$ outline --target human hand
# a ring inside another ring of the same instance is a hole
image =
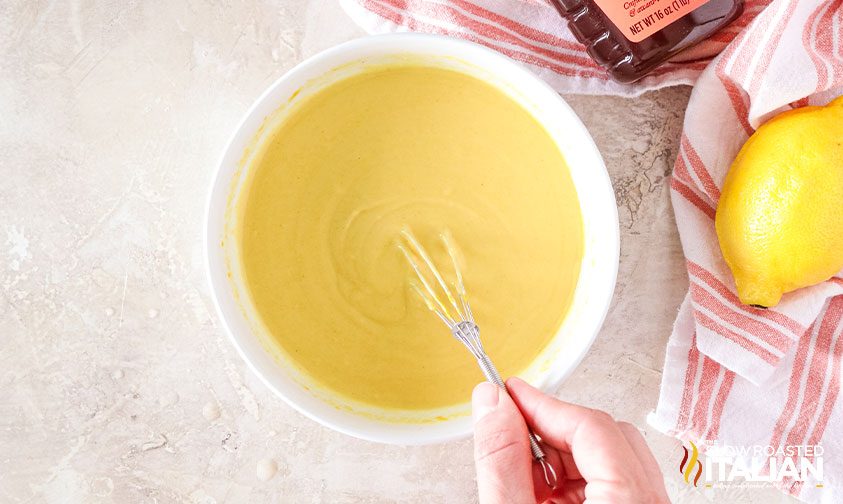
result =
[[[544,394],[516,377],[506,381],[511,397],[492,383],[484,382],[475,387],[472,398],[474,423],[475,457],[480,504],[582,503],[587,500],[589,504],[638,504],[669,503],[661,472],[643,437],[634,425],[624,422],[617,422],[604,412],[564,402]],[[558,487],[553,491],[546,485],[539,463],[534,463],[529,447],[527,425],[541,438],[547,457],[559,476]]]

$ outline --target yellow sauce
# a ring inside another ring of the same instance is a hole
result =
[[[475,361],[409,287],[412,272],[396,245],[402,228],[408,226],[441,266],[451,261],[437,236],[447,229],[461,252],[464,280],[485,348],[505,377],[525,369],[556,333],[571,303],[582,259],[583,235],[578,199],[562,155],[542,126],[522,107],[498,89],[464,73],[431,67],[407,65],[375,68],[333,84],[305,99],[255,148],[241,200],[237,233],[241,262],[249,297],[270,335],[292,362],[321,386],[341,396],[381,408],[415,410],[454,406],[468,400],[472,386],[483,379]]]

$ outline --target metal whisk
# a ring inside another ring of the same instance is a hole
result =
[[[480,338],[479,329],[468,302],[461,272],[458,263],[454,246],[448,235],[442,233],[441,238],[452,261],[456,281],[451,284],[455,293],[450,288],[426,251],[407,228],[401,231],[402,239],[398,246],[414,271],[420,284],[413,281],[411,286],[428,308],[436,314],[448,328],[453,336],[465,346],[475,358],[486,379],[508,393],[506,386],[498,371],[484,350]],[[530,448],[533,456],[541,465],[546,483],[552,488],[556,488],[558,480],[556,473],[551,464],[547,461],[546,456],[536,436],[528,430]],[[429,279],[431,275],[447,300],[447,304],[437,295],[435,287]],[[428,275],[423,272],[423,267],[427,269]],[[417,258],[421,260],[421,266]]]

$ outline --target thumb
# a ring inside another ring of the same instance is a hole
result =
[[[535,504],[532,475],[532,466],[526,426],[515,404],[506,392],[490,382],[483,382],[475,387],[472,397],[472,414],[474,421],[474,448],[480,504],[526,503]]]

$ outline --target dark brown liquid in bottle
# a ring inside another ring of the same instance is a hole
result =
[[[615,80],[626,83],[638,80],[675,54],[705,39],[738,17],[743,9],[743,0],[711,0],[682,16],[658,31],[637,42],[633,42],[615,25],[594,0],[550,0],[566,20],[574,36],[585,45],[588,53],[595,61],[606,68]]]

